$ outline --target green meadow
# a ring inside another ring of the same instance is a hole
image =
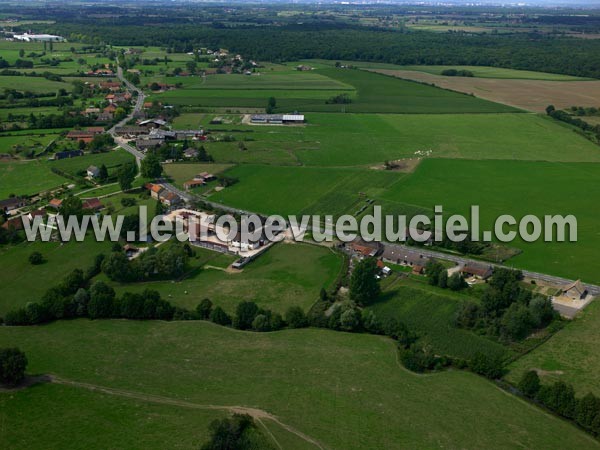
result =
[[[73,270],[78,268],[84,270],[91,266],[97,254],[110,252],[111,242],[97,242],[93,239],[87,239],[83,242],[71,242],[64,244],[53,242],[25,242],[14,246],[4,246],[0,248],[0,265],[3,269],[0,273],[0,284],[2,288],[2,294],[0,298],[0,316],[11,310],[24,306],[29,302],[39,301],[47,289],[58,284],[67,275]],[[31,265],[27,259],[33,251],[38,251],[43,255],[45,262],[39,265]]]
[[[123,284],[113,283],[118,295],[124,292],[140,292],[148,288],[159,291],[163,297],[175,305],[193,309],[205,298],[209,298],[215,305],[219,305],[229,313],[234,313],[238,303],[243,300],[254,301],[261,307],[284,314],[290,306],[301,306],[306,312],[318,298],[321,287],[329,288],[341,270],[342,265],[340,256],[327,248],[301,243],[297,244],[277,244],[255,261],[249,264],[240,272],[229,272],[225,270],[236,258],[196,247],[197,258],[190,260],[191,272],[181,281],[163,281]]]
[[[219,129],[225,134],[230,134],[238,140],[247,140],[248,152],[241,152],[236,149],[222,154],[215,154],[217,161],[232,162],[255,155],[255,162],[261,162],[259,151],[286,151],[287,155],[282,154],[282,163],[293,163],[288,154],[292,154],[303,164],[314,166],[353,166],[382,163],[387,160],[428,156],[438,158],[495,159],[543,161],[563,161],[600,162],[600,148],[568,127],[541,116],[529,114],[339,114],[310,113],[305,116],[307,121],[306,126],[206,125],[216,134]],[[220,144],[205,143],[209,151]],[[245,131],[226,133],[229,129]]]
[[[35,93],[54,93],[60,89],[64,89],[70,92],[73,88],[72,84],[58,81],[51,81],[41,77],[11,76],[0,76],[0,90],[9,89],[17,89],[23,91],[29,91]]]
[[[115,173],[122,164],[134,163],[134,157],[122,149],[118,149],[107,152],[91,154],[86,154],[81,157],[70,158],[46,162],[50,168],[54,167],[64,171],[72,175],[76,175],[80,172],[85,171],[89,166],[93,165],[99,167],[103,164],[108,168],[109,175]]]
[[[516,383],[520,380],[523,373],[529,370],[537,370],[543,382],[549,383],[561,380],[573,385],[578,395],[582,396],[590,392],[600,396],[600,381],[598,377],[598,370],[600,370],[600,356],[597,350],[597,344],[600,339],[600,302],[594,301],[570,323],[557,333],[541,346],[517,360],[509,366],[510,371],[506,378]]]
[[[527,79],[549,81],[582,81],[588,79],[575,76],[542,72],[530,71],[487,66],[479,66],[457,65],[452,66],[432,65],[400,65],[362,61],[341,61],[342,64],[347,64],[355,66],[362,69],[377,69],[408,70],[419,71],[437,75],[441,75],[441,72],[447,69],[467,70],[472,72],[475,77],[482,78],[511,79]],[[306,60],[305,64],[316,64],[320,66],[329,67],[334,66],[335,61],[321,60]]]
[[[371,195],[380,194],[389,186],[401,178],[403,174],[391,172],[360,170],[360,169],[258,166],[254,165],[240,165],[229,170],[224,174],[241,179],[240,182],[211,196],[211,200],[224,203],[250,211],[270,214],[342,214],[365,201]]]
[[[406,371],[399,365],[394,342],[384,337],[311,329],[264,333],[240,332],[204,322],[116,321],[72,320],[36,327],[0,327],[0,346],[17,345],[27,353],[30,363],[29,372],[33,374],[51,373],[64,379],[117,389],[130,397],[106,398],[101,392],[93,391],[94,396],[103,395],[95,407],[101,412],[121,404],[109,417],[124,415],[131,434],[143,433],[147,428],[135,415],[140,396],[156,395],[168,400],[200,405],[182,411],[176,432],[152,432],[135,443],[145,443],[144,448],[189,447],[190,441],[202,437],[207,418],[198,414],[198,426],[189,430],[190,409],[200,410],[208,405],[254,407],[275,415],[280,422],[316,440],[325,448],[361,449],[366,448],[457,448],[595,448],[599,443],[575,427],[502,391],[483,378],[458,370],[422,377]],[[28,415],[27,430],[20,422],[3,433],[3,439],[19,440],[24,448],[44,437],[44,447],[57,447],[65,438],[56,431],[56,421],[46,430],[48,418],[70,414],[62,407],[41,399],[34,415]],[[22,404],[25,414],[32,409],[32,400],[24,395],[47,392],[51,400],[66,390],[51,386],[0,395],[13,412]],[[95,414],[83,427],[69,427],[75,441],[79,442],[78,435],[95,434],[102,429],[118,432],[123,429],[117,425],[102,424],[100,417]],[[159,430],[172,424],[172,408],[144,405],[143,414],[157,414],[145,420],[151,424],[165,416]],[[86,392],[65,392],[71,405],[85,417],[91,416],[85,397],[91,399],[88,390],[78,386]],[[4,424],[14,423],[2,407]],[[83,436],[81,443],[91,438]]]
[[[509,263],[517,267],[596,283],[600,282],[600,277],[593,262],[600,244],[599,236],[597,232],[599,225],[595,199],[600,198],[600,186],[592,181],[600,176],[600,164],[513,161],[482,161],[425,159],[414,173],[408,175],[381,194],[383,200],[394,201],[431,209],[436,205],[442,205],[446,214],[469,214],[470,205],[480,205],[481,230],[493,230],[493,221],[502,214],[511,214],[518,220],[529,213],[540,217],[557,214],[564,215],[573,214],[577,218],[578,232],[576,243],[545,242],[539,241],[528,243],[517,240],[509,245],[523,249],[522,253],[511,259]]]
[[[53,173],[45,162],[35,161],[20,162],[14,161],[8,162],[0,162],[0,198],[5,198],[12,194],[19,195],[29,195],[54,188],[68,182],[68,180]]]

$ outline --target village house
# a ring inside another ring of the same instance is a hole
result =
[[[164,189],[163,187],[157,184],[149,183],[145,184],[145,188],[149,190],[152,198],[158,200],[161,193]]]
[[[96,116],[100,114],[101,112],[100,108],[94,107],[89,107],[84,110],[83,115],[88,116]]]
[[[84,199],[82,203],[83,210],[84,209],[95,211],[98,211],[104,208],[104,206],[100,201],[98,198],[92,198],[88,199]]]
[[[213,174],[206,172],[202,172],[194,177],[195,180],[201,180],[204,182],[212,181],[216,179],[216,178]]]
[[[111,103],[103,109],[104,114],[105,113],[108,113],[112,115],[114,115],[115,111],[117,110],[117,106],[115,104]]]
[[[0,201],[0,210],[4,213],[8,213],[26,205],[26,201],[20,197],[13,197]]]
[[[567,285],[562,288],[562,296],[566,297],[572,300],[582,300],[586,298],[588,294],[588,290],[584,287],[580,279],[574,282]]]
[[[121,88],[121,84],[122,83],[118,82],[106,81],[108,82],[101,82],[99,86],[103,90],[108,90],[114,92],[118,92]]]
[[[99,122],[109,122],[113,120],[114,115],[110,112],[103,111],[96,117],[96,121]]]
[[[193,148],[190,147],[190,148],[185,149],[183,154],[185,158],[190,159],[199,157],[198,156],[199,152],[197,149]]]
[[[493,272],[493,269],[491,265],[478,264],[474,263],[467,263],[459,270],[464,276],[477,278],[475,279],[485,280],[492,276]]]
[[[62,203],[62,199],[54,198],[50,200],[49,205],[50,206],[55,209],[57,210],[61,207]]]

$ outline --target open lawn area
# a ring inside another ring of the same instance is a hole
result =
[[[249,211],[270,214],[328,214],[339,215],[348,212],[352,213],[372,195],[381,194],[385,189],[405,175],[400,173],[370,170],[297,167],[286,167],[242,165],[228,170],[225,175],[239,178],[239,182],[211,196],[211,200],[228,204]]]
[[[432,209],[436,205],[442,205],[447,218],[451,214],[465,214],[468,218],[471,205],[480,205],[481,230],[493,230],[493,221],[502,214],[511,214],[518,220],[525,215],[533,214],[542,219],[544,215],[576,215],[578,227],[577,243],[543,242],[528,243],[516,240],[508,245],[522,249],[523,253],[509,260],[509,264],[517,267],[596,283],[600,283],[600,276],[593,262],[600,248],[599,224],[596,203],[596,199],[600,198],[600,185],[594,181],[600,177],[600,164],[527,162],[523,161],[482,161],[425,159],[414,173],[408,175],[382,194],[381,199]]]
[[[570,323],[557,333],[545,343],[512,364],[507,378],[517,384],[523,373],[529,370],[537,370],[543,382],[548,383],[561,380],[573,385],[579,397],[591,392],[598,396],[600,395],[600,379],[598,375],[600,368],[600,354],[598,350],[598,343],[600,339],[600,301],[595,300]]]
[[[140,411],[137,397],[160,396],[167,402],[184,401],[188,404],[230,406],[235,405],[258,408],[276,416],[280,422],[316,440],[325,448],[355,449],[376,448],[597,448],[597,441],[571,425],[501,391],[487,380],[466,372],[453,371],[427,376],[418,376],[403,369],[398,363],[395,344],[388,338],[315,329],[293,330],[270,333],[250,333],[223,328],[206,322],[106,321],[72,320],[36,327],[0,327],[0,346],[18,346],[27,353],[31,374],[51,373],[64,379],[117,389],[129,397],[103,396],[95,406],[88,406],[91,394],[81,384],[75,391],[53,386],[0,395],[3,402],[2,415],[4,447],[15,441],[25,448],[36,447],[27,443],[43,443],[45,448],[59,447],[69,435],[77,442],[106,442],[104,435],[92,440],[96,434],[119,433],[129,424],[127,441],[146,448],[197,447],[207,421],[204,415],[189,416],[204,406],[183,408],[175,426],[172,407],[144,405]],[[58,432],[66,426],[60,419],[81,410],[81,418],[90,418],[80,427],[68,425],[68,431]],[[21,412],[28,417],[26,430],[13,413]],[[56,406],[51,399],[67,395],[67,405]],[[145,431],[150,434],[135,440],[130,436]],[[172,423],[177,432],[163,432]],[[110,410],[111,421],[100,415]],[[198,426],[190,427],[189,422],[196,418]],[[64,410],[68,405],[76,409],[71,412]],[[269,427],[272,421],[265,417],[264,421]],[[284,448],[299,448],[288,443]],[[157,428],[147,428],[156,422]]]
[[[222,307],[229,313],[233,313],[238,303],[243,300],[253,300],[260,306],[283,314],[291,306],[301,306],[306,312],[318,298],[321,287],[329,288],[340,271],[342,266],[341,257],[327,248],[304,244],[282,244],[276,245],[247,266],[240,272],[231,273],[224,270],[235,258],[201,248],[195,248],[198,258],[190,262],[193,269],[187,278],[179,282],[166,281],[162,282],[135,283],[115,286],[117,293],[142,291],[147,288],[158,290],[164,298],[176,305],[193,309],[205,298],[209,298],[213,303]]]
[[[47,134],[12,134],[10,135],[0,135],[0,153],[7,153],[24,158],[28,158],[30,157],[29,153],[33,150],[37,154],[41,152],[55,139],[60,135],[51,133]]]
[[[306,115],[307,125],[300,127],[293,126],[209,125],[210,130],[244,130],[246,133],[222,131],[235,137],[239,141],[244,140],[248,151],[240,152],[236,142],[229,151],[219,153],[218,148],[226,143],[206,143],[205,146],[218,162],[245,162],[253,156],[255,162],[270,162],[276,151],[281,165],[294,163],[289,154],[294,155],[302,164],[324,166],[349,166],[381,164],[385,161],[406,158],[417,158],[424,155],[440,158],[497,159],[544,161],[563,161],[600,162],[600,148],[565,125],[541,116],[525,114],[332,114],[311,113]]]
[[[60,283],[65,276],[75,269],[86,270],[93,262],[96,255],[102,253],[108,253],[112,247],[110,242],[97,242],[89,237],[83,242],[71,242],[64,244],[53,242],[42,242],[38,241],[33,243],[25,242],[15,246],[5,246],[0,248],[0,286],[2,286],[2,294],[0,298],[0,317],[9,311],[25,306],[28,302],[39,301],[46,290]],[[39,265],[31,265],[27,259],[34,250],[40,252],[43,256],[45,262]]]
[[[47,164],[43,162],[36,161],[20,162],[10,161],[12,162],[0,162],[0,198],[5,198],[12,194],[19,195],[29,195],[54,188],[70,181],[51,172]]]

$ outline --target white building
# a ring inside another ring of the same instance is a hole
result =
[[[46,34],[31,34],[25,33],[21,35],[13,35],[13,39],[28,42],[40,41],[55,42],[62,42],[67,40],[61,36]]]

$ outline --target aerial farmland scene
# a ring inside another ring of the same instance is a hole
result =
[[[600,449],[600,38],[600,0],[464,1],[322,1],[8,0],[0,2],[0,449],[199,449],[203,450]]]

